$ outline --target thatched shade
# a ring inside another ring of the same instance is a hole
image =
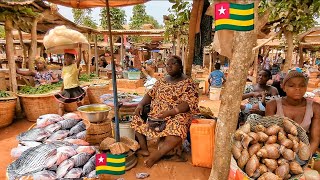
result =
[[[100,7],[104,7],[106,4],[105,0],[93,0],[95,1],[89,0],[47,0],[47,1],[52,3],[70,7],[75,8],[81,9],[88,8]],[[109,0],[109,6],[112,7],[128,6],[133,5],[144,3],[150,0]]]

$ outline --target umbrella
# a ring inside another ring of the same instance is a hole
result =
[[[113,50],[112,36],[111,27],[110,16],[110,12],[109,7],[124,6],[138,4],[146,2],[150,0],[95,0],[46,0],[49,2],[75,8],[85,8],[102,7],[106,7],[107,11],[108,28],[110,40],[111,61],[112,69],[112,76],[113,92],[114,100],[115,122],[116,128],[115,137],[116,141],[119,142],[120,138],[119,128],[118,107],[117,89],[116,78],[115,66]]]

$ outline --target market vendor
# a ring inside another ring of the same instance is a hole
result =
[[[301,126],[307,133],[309,135],[310,145],[312,153],[315,153],[319,146],[320,138],[320,104],[304,98],[304,94],[306,93],[307,89],[307,82],[306,78],[303,73],[296,71],[290,71],[284,79],[282,84],[283,88],[286,93],[286,97],[279,98],[271,101],[267,103],[266,108],[266,115],[268,116],[275,115],[284,116],[289,118],[293,120]]]
[[[187,137],[187,133],[191,122],[192,115],[198,112],[198,103],[199,101],[197,88],[193,80],[187,77],[183,72],[182,59],[177,56],[171,56],[166,63],[166,68],[168,75],[157,81],[153,87],[143,98],[138,105],[135,111],[135,116],[133,116],[131,126],[134,129],[141,148],[137,153],[148,157],[144,162],[147,167],[151,167],[166,154],[175,148],[180,146],[183,140]],[[163,145],[157,150],[150,153],[149,154],[146,137],[159,138],[164,139]],[[144,115],[144,106],[150,104],[151,104],[151,110],[148,114],[148,122]]]
[[[59,81],[58,76],[52,71],[47,69],[47,64],[46,60],[42,57],[40,57],[35,60],[36,64],[36,70],[23,71],[19,69],[16,70],[17,73],[24,76],[33,76],[33,77],[35,81],[35,85],[38,86],[44,84],[48,84],[55,83]]]

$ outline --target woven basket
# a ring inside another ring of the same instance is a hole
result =
[[[18,95],[20,99],[27,118],[30,121],[35,122],[39,116],[46,114],[57,114],[58,112],[59,106],[58,101],[57,101],[52,93],[48,94],[34,95],[30,95],[20,94]]]
[[[83,120],[83,121],[86,126],[86,134],[95,135],[96,135],[112,132],[111,122],[110,121],[106,121],[102,123],[97,124],[95,123],[91,123],[86,120]]]
[[[290,121],[292,123],[297,127],[298,135],[301,141],[308,145],[310,145],[309,142],[308,137],[305,130],[298,124],[292,120],[286,117],[282,117],[278,116],[274,115],[276,116],[268,116],[264,117],[260,116],[255,116],[255,118],[248,118],[246,122],[250,124],[251,131],[254,131],[255,127],[260,124],[266,127],[266,128],[272,125],[276,125],[275,124],[281,127],[283,127],[283,120],[286,119]],[[291,177],[289,180],[293,180],[298,179],[304,174],[299,174],[301,175],[296,175]],[[238,167],[239,170],[248,177],[247,174]],[[307,167],[308,163],[307,163],[301,168],[305,169]],[[248,179],[252,180],[254,179],[250,178]]]
[[[11,124],[13,120],[15,112],[16,103],[17,101],[15,96],[11,96],[13,97],[4,98],[0,98],[0,128],[5,127]]]
[[[89,143],[91,145],[99,145],[104,139],[108,137],[112,137],[112,132],[106,132],[108,133],[98,134],[92,135],[90,134],[86,134],[85,139],[85,141]]]
[[[91,86],[87,89],[87,93],[89,98],[90,103],[93,104],[101,103],[100,98],[101,95],[105,94],[110,93],[109,89],[109,85],[108,84],[106,85],[100,85],[94,86],[96,85]]]

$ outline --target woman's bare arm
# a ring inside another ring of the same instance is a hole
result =
[[[21,71],[20,69],[16,69],[17,74],[19,74],[25,76],[35,76],[36,74],[36,72],[34,71],[29,71],[31,70],[27,71]]]
[[[310,131],[310,148],[312,153],[315,153],[319,145],[320,139],[320,104],[314,102],[313,105],[313,109],[314,115],[312,119]]]
[[[265,116],[271,116],[276,114],[277,107],[276,100],[272,100],[266,103],[266,107]]]

